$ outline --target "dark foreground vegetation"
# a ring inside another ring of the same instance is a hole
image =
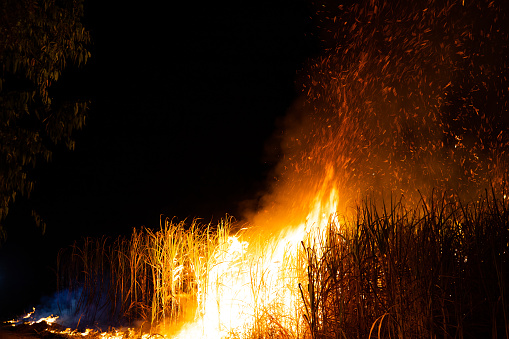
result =
[[[488,338],[509,338],[508,292],[509,288],[509,228],[508,199],[492,192],[472,204],[463,204],[457,201],[448,203],[438,197],[431,197],[428,202],[421,201],[414,209],[406,209],[401,202],[384,206],[380,211],[374,208],[374,204],[366,203],[358,208],[358,216],[346,227],[330,226],[325,237],[307,249],[309,286],[303,293],[306,302],[308,323],[313,338]],[[317,248],[324,253],[317,257]]]

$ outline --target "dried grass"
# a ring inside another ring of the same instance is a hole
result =
[[[303,240],[298,253],[284,252],[282,270],[276,279],[283,279],[290,290],[298,296],[299,304],[290,306],[277,297],[266,303],[268,293],[281,293],[270,289],[274,284],[259,256],[248,255],[238,259],[239,270],[248,270],[253,298],[253,324],[241,333],[230,332],[232,338],[486,338],[509,338],[508,266],[509,262],[509,199],[493,190],[473,203],[465,204],[436,196],[424,198],[415,206],[406,207],[402,201],[390,201],[377,207],[375,202],[367,200],[357,209],[354,217],[340,221],[334,216],[323,231],[311,233]],[[84,323],[93,323],[99,317],[132,324],[142,322],[149,328],[170,328],[199,317],[204,314],[211,269],[222,262],[221,255],[227,251],[231,220],[227,219],[214,227],[193,221],[189,227],[183,222],[163,221],[159,230],[135,229],[130,238],[106,239],[86,239],[60,256],[60,286],[79,292],[75,310]],[[277,239],[269,243],[250,237],[250,253],[277,251]]]

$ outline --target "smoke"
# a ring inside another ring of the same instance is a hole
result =
[[[83,330],[90,328],[103,331],[111,327],[115,327],[124,326],[118,315],[111,314],[109,305],[110,301],[105,292],[99,295],[95,295],[95,301],[84,306],[84,298],[90,298],[90,295],[85,295],[82,288],[78,288],[74,290],[67,289],[55,292],[52,296],[43,296],[34,308],[34,312],[28,317],[21,316],[16,323],[36,322],[43,318],[58,316],[55,322],[65,328]]]
[[[73,312],[76,308],[81,290],[71,292],[67,290],[56,292],[50,296],[42,296],[37,306],[35,306],[35,312],[28,318],[25,320],[32,321],[36,321],[40,319],[58,315],[59,317],[56,322],[66,327],[74,328],[78,320],[75,321]]]
[[[276,224],[292,225],[304,217],[317,195],[324,199],[329,195],[323,184],[339,190],[343,212],[368,194],[386,198],[390,195],[403,195],[407,201],[415,202],[435,190],[467,200],[475,199],[486,188],[503,186],[508,162],[509,140],[509,30],[507,26],[509,7],[507,1],[422,1],[416,2],[371,0],[343,8],[320,1],[316,2],[317,18],[329,48],[309,65],[301,82],[302,95],[288,114],[281,143],[282,157],[271,178],[273,182],[270,192],[263,197],[257,210],[246,212],[247,219],[255,225]]]

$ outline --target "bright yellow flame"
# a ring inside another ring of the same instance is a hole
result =
[[[209,272],[207,285],[205,289],[205,302],[201,314],[196,321],[184,327],[176,338],[223,338],[234,334],[239,335],[252,329],[256,322],[270,314],[277,316],[278,324],[290,332],[297,333],[299,324],[303,314],[301,295],[299,289],[299,283],[306,285],[305,263],[299,261],[299,251],[307,235],[324,230],[332,215],[335,219],[338,203],[338,192],[330,185],[334,173],[330,170],[314,199],[313,206],[302,223],[295,227],[288,225],[280,234],[268,239],[258,239],[254,236],[239,234],[228,237],[226,241],[217,247],[212,258],[212,267]]]
[[[45,322],[49,324],[53,324],[59,317],[59,316],[50,315],[50,316],[38,319],[37,321],[30,322],[30,324],[36,323],[40,323],[44,321]]]
[[[329,221],[337,224],[336,215],[339,198],[333,182],[334,174],[330,169],[315,193],[310,191],[311,206],[298,225],[275,225],[280,232],[272,235],[267,239],[266,233],[258,235],[254,232],[242,232],[222,238],[209,259],[207,279],[197,281],[200,301],[194,321],[184,325],[176,335],[173,329],[164,334],[165,338],[212,338],[241,337],[261,324],[273,321],[277,322],[277,326],[296,337],[302,332],[302,321],[305,310],[299,285],[307,285],[306,259],[302,252],[303,246],[313,246],[310,241],[323,234]],[[85,337],[91,335],[105,339],[116,339],[136,337],[149,338],[134,333],[133,329],[128,329],[129,333],[119,331],[99,332],[88,330],[84,333],[67,329],[63,333],[73,336]],[[51,316],[37,321],[55,322],[58,317]],[[165,331],[164,325],[159,331]],[[319,258],[322,253],[315,253]],[[32,317],[33,312],[25,317]]]
[[[36,323],[46,322],[48,324],[52,324],[60,317],[58,316],[51,315],[47,317],[42,317],[36,320],[28,320],[33,316],[36,311],[36,307],[33,307],[33,310],[25,315],[17,319],[14,319],[6,321],[6,323],[10,323],[13,327],[20,323],[24,323],[27,324],[32,325]],[[22,319],[26,319],[27,320],[22,320]]]
[[[32,312],[27,313],[24,317],[23,315],[23,319],[27,319],[31,317],[35,312],[35,307],[34,307]]]

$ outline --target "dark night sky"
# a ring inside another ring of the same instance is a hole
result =
[[[277,131],[277,120],[284,116],[296,97],[295,76],[306,60],[318,52],[309,6],[306,0],[255,1],[249,2],[212,2],[199,0],[169,6],[165,3],[110,2],[107,8],[99,1],[88,1],[86,9],[86,25],[91,32],[94,43],[91,49],[93,57],[85,69],[70,71],[60,80],[59,95],[91,98],[92,104],[86,128],[78,134],[75,152],[56,151],[52,162],[38,168],[34,175],[37,180],[35,192],[28,203],[21,199],[13,206],[6,222],[8,241],[0,249],[0,317],[23,311],[41,295],[55,288],[54,268],[58,249],[86,236],[129,234],[133,226],[158,227],[160,214],[180,219],[198,217],[208,220],[220,218],[227,213],[239,215],[238,203],[248,199],[254,199],[266,183],[268,173],[277,159],[267,157],[266,143]],[[36,208],[49,226],[43,237],[29,217],[30,208]]]

